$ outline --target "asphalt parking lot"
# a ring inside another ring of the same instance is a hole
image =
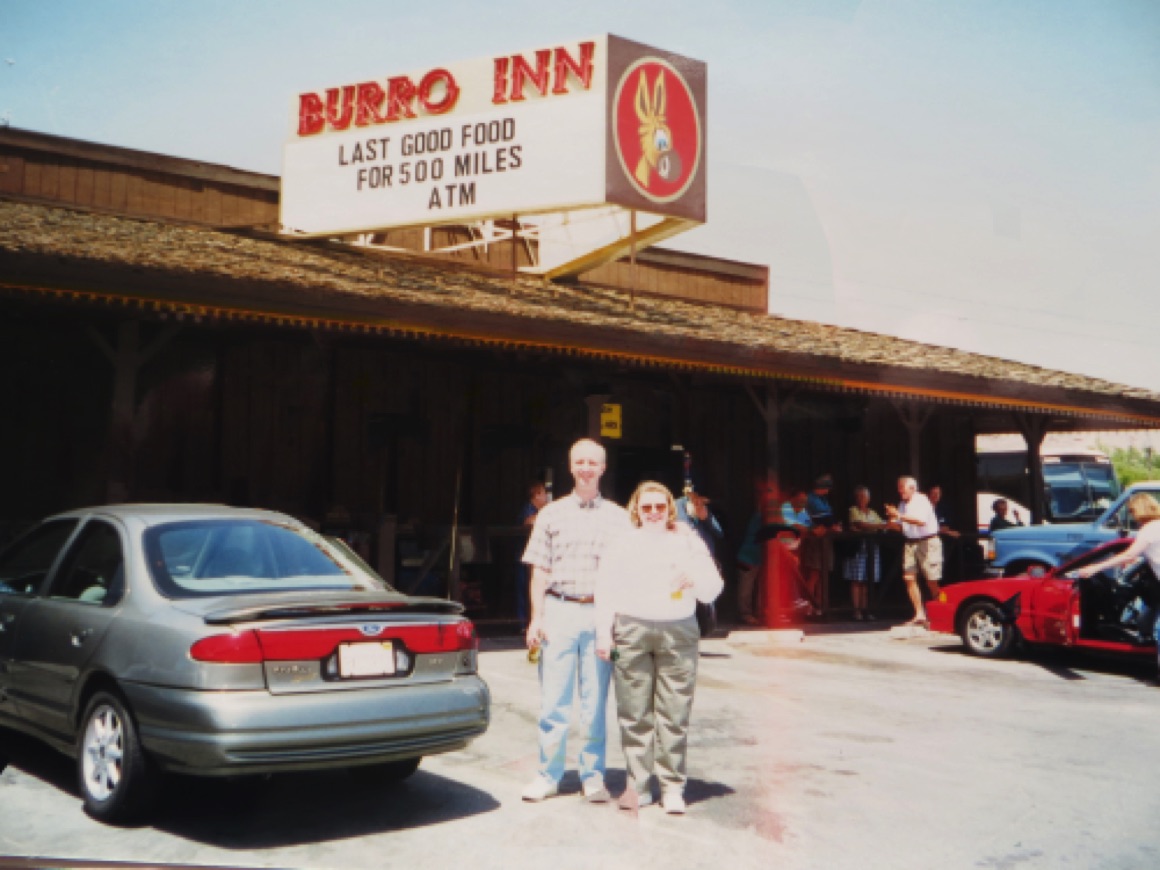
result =
[[[754,632],[704,643],[690,749],[689,814],[670,818],[653,806],[633,817],[608,805],[586,805],[574,778],[565,781],[566,794],[534,806],[520,802],[520,790],[535,770],[536,677],[522,650],[496,640],[480,659],[493,693],[494,719],[488,734],[463,752],[428,759],[416,776],[399,786],[364,785],[339,772],[232,782],[173,779],[150,827],[122,830],[104,827],[82,814],[69,761],[29,740],[1,731],[10,763],[0,776],[0,853],[44,866],[48,858],[251,867],[337,868],[406,867],[692,868],[697,867],[862,868],[1134,868],[1160,865],[1160,790],[1155,787],[1154,761],[1160,758],[1160,696],[1150,668],[1058,652],[998,663],[965,657],[955,638],[891,639],[885,629],[846,632],[833,628],[792,645],[772,643],[767,633]],[[609,783],[615,795],[624,785],[620,752],[611,747]]]

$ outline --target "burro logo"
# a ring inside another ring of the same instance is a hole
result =
[[[635,61],[623,74],[617,86],[612,109],[612,126],[615,145],[622,169],[634,188],[647,199],[660,203],[672,202],[684,194],[697,172],[703,148],[701,124],[693,94],[681,73],[670,63],[659,58],[647,57]]]
[[[370,624],[359,625],[359,630],[364,636],[373,637],[380,635],[384,629],[384,625]]]

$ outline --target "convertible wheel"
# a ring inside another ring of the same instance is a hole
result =
[[[997,606],[990,602],[979,602],[970,606],[963,616],[961,634],[963,641],[969,652],[977,656],[997,658],[1006,655],[1014,643],[1016,631],[1012,624],[1001,622],[1002,614]]]
[[[140,818],[155,793],[156,776],[141,747],[135,725],[125,705],[116,695],[106,692],[97,692],[91,700],[83,718],[78,757],[78,782],[86,811],[96,819],[111,824],[130,823]]]
[[[355,779],[362,783],[371,784],[398,782],[408,778],[418,770],[421,762],[421,756],[400,761],[355,766],[348,769],[348,773]]]

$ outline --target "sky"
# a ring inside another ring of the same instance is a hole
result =
[[[279,174],[294,94],[480,56],[535,48],[608,32],[706,61],[709,69],[709,222],[665,246],[769,266],[772,313],[917,339],[1160,391],[1160,4],[1151,0],[802,0],[549,3],[511,0],[408,3],[391,0],[0,0],[0,124]]]

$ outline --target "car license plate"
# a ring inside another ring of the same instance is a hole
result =
[[[338,648],[339,666],[340,676],[344,678],[353,677],[386,676],[395,674],[395,660],[392,641],[377,643],[340,644]]]

